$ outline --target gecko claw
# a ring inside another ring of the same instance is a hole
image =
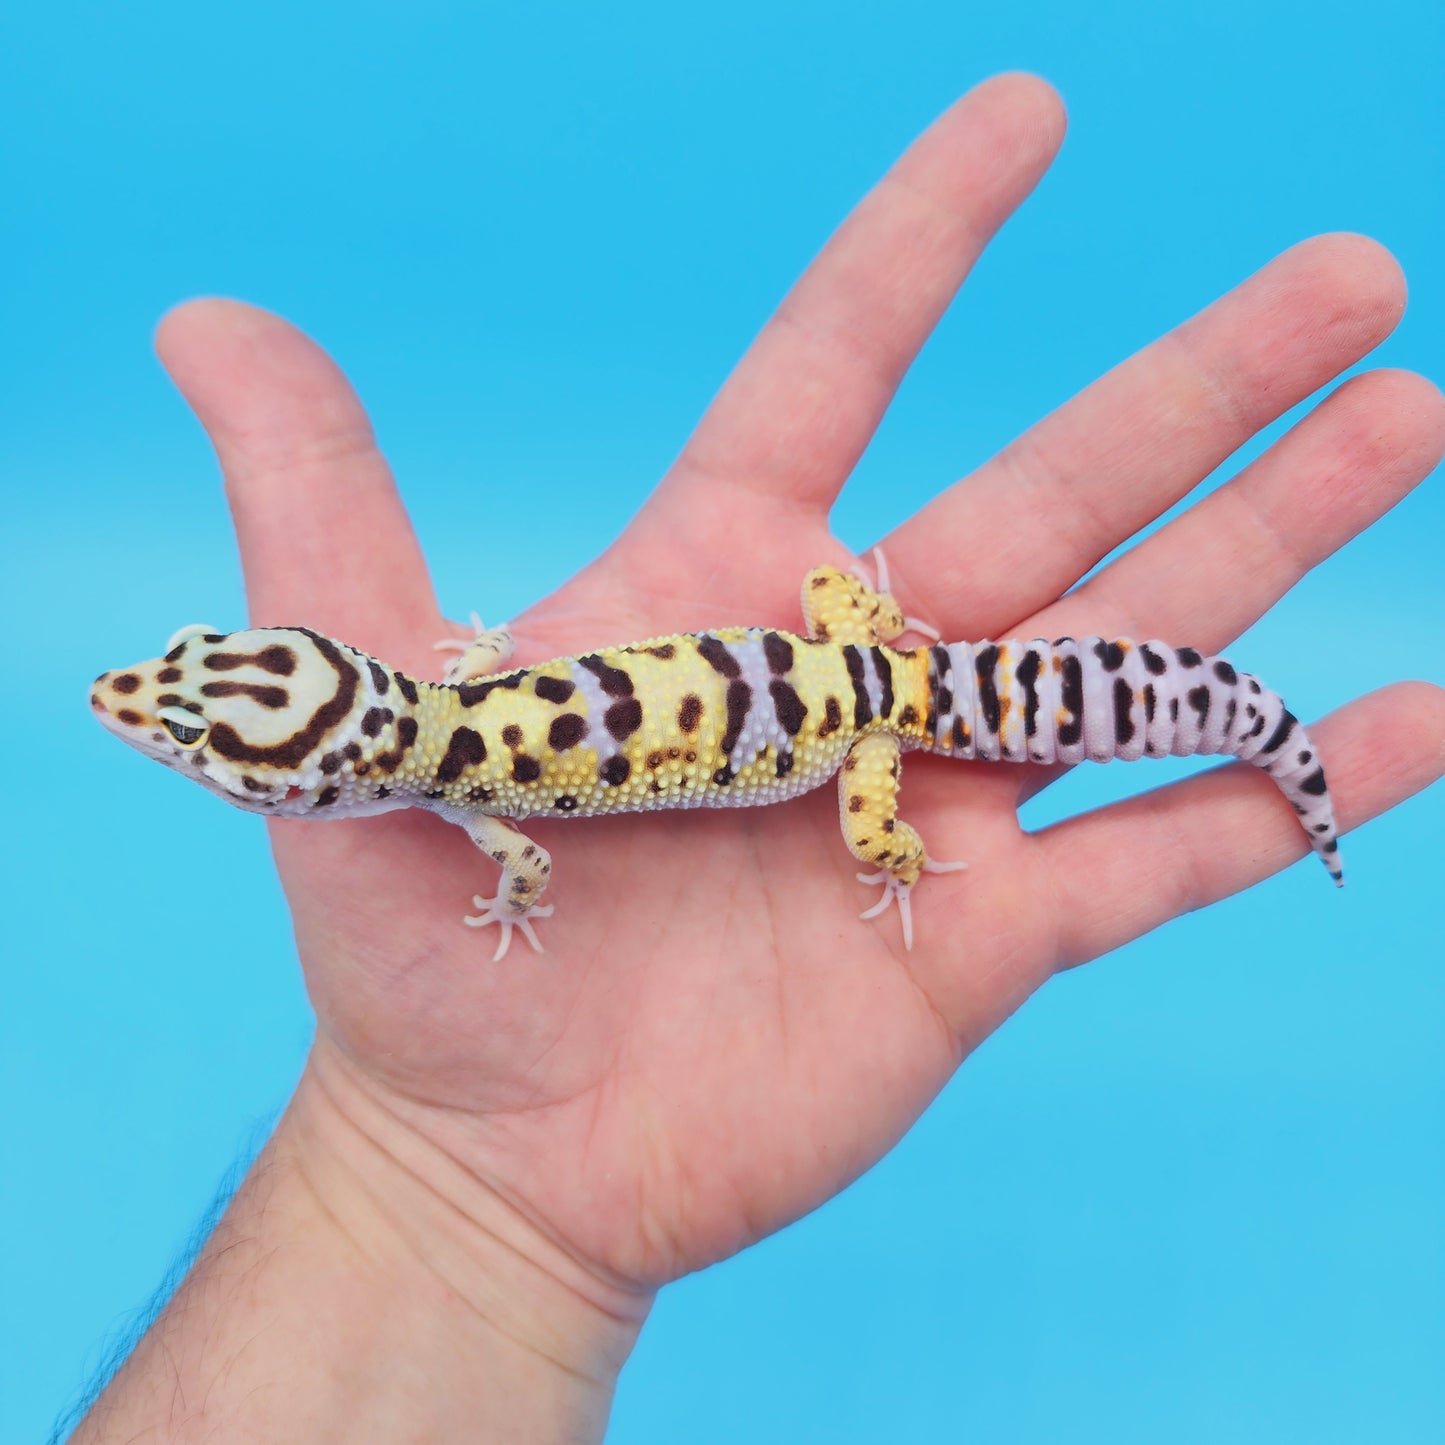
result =
[[[500,930],[500,937],[492,962],[498,962],[504,958],[509,949],[513,930],[519,930],[534,950],[539,952],[545,951],[531,924],[530,919],[550,917],[553,912],[553,905],[533,905],[520,915],[513,914],[510,910],[503,911],[501,897],[487,898],[474,894],[473,904],[482,911],[479,916],[465,915],[462,921],[466,926],[478,928],[496,923]]]
[[[859,882],[869,885],[883,884],[884,889],[881,899],[859,914],[860,919],[872,919],[884,913],[896,899],[901,921],[905,949],[911,952],[913,940],[910,895],[913,885],[904,883],[885,870],[873,874],[859,873],[855,876]],[[966,862],[944,862],[926,859],[921,870],[928,873],[945,873],[963,870],[969,866]]]

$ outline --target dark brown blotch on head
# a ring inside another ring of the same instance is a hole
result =
[[[137,675],[129,672],[118,675],[113,681],[111,685],[115,692],[125,694],[132,694],[140,688],[141,678]]]
[[[288,691],[281,686],[229,681],[204,683],[199,690],[207,697],[227,697],[246,696],[268,710],[278,710],[287,706],[290,700]]]
[[[682,699],[678,709],[677,720],[679,729],[687,735],[697,731],[703,712],[703,702],[699,695],[689,692]]]
[[[263,747],[250,745],[228,724],[218,723],[212,727],[210,742],[216,752],[231,761],[267,763],[278,767],[297,767],[303,763],[327,731],[350,712],[360,680],[358,673],[329,639],[307,632],[314,646],[337,674],[337,688],[332,697],[315,711],[305,725],[281,743]]]
[[[545,701],[560,705],[568,701],[575,690],[575,683],[571,680],[542,675],[537,677],[534,683],[534,693]]]
[[[172,666],[168,666],[159,671],[156,679],[157,683],[165,685],[173,684],[180,681],[184,675],[182,670]]]
[[[524,736],[522,728],[516,724],[509,724],[501,731],[501,738],[505,746],[514,750],[523,746]]]
[[[136,726],[141,724],[143,720],[142,715],[131,709],[120,709],[116,714],[118,720],[127,725]]]
[[[585,719],[578,714],[569,712],[557,716],[552,722],[549,729],[548,741],[551,748],[559,752],[565,751],[577,745],[587,734],[587,725]]]

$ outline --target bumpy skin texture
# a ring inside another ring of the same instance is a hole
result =
[[[1095,638],[938,644],[906,650],[891,647],[906,625],[893,598],[827,566],[809,573],[802,590],[807,635],[751,627],[682,634],[498,673],[512,651],[505,630],[482,634],[439,684],[414,680],[355,649],[302,628],[259,629],[225,635],[184,628],[164,657],[97,678],[90,701],[103,723],[132,745],[250,811],[278,816],[357,816],[414,805],[458,823],[503,868],[500,890],[469,923],[501,925],[500,958],[516,925],[530,938],[550,871],[548,854],[502,820],[681,808],[750,806],[785,800],[840,775],[840,814],[846,844],[898,901],[911,947],[907,894],[932,863],[918,834],[897,815],[901,751],[917,749],[966,760],[1058,763],[1228,752],[1271,773],[1336,882],[1341,879],[1331,798],[1313,744],[1277,695],[1224,660],[1162,643]]]

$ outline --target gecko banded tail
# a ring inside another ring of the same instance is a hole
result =
[[[1332,802],[1315,746],[1279,696],[1223,659],[1159,642],[1066,637],[1053,640],[937,644],[928,649],[933,723],[932,752],[967,760],[1065,763],[1228,753],[1267,772],[1297,812],[1311,845],[1337,884],[1343,882]]]

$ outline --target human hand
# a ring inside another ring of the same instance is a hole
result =
[[[1029,836],[1016,819],[1036,770],[908,758],[902,807],[937,857],[969,859],[968,873],[925,880],[915,897],[916,948],[905,954],[896,929],[858,923],[864,895],[839,836],[831,788],[781,807],[530,824],[556,865],[542,957],[515,950],[501,965],[459,921],[487,866],[459,831],[425,815],[271,827],[319,1027],[306,1088],[359,1128],[424,1157],[426,1178],[466,1219],[507,1217],[513,1240],[616,1315],[664,1281],[733,1252],[824,1200],[879,1157],[910,1125],[968,1051],[1053,973],[1266,876],[1306,851],[1293,815],[1266,777],[1230,767]],[[1245,471],[1072,593],[1064,592],[1102,556],[1168,508],[1252,435],[1370,350],[1399,319],[1403,290],[1395,265],[1372,242],[1335,236],[1296,247],[1208,310],[1119,367],[883,541],[901,603],[952,639],[1085,633],[1155,636],[1219,651],[1309,568],[1384,511],[1430,470],[1445,446],[1445,407],[1430,384],[1403,373],[1366,374],[1344,385]],[[937,122],[844,225],[740,365],[652,500],[616,545],[559,592],[514,621],[518,664],[663,633],[736,623],[796,627],[798,585],[810,566],[851,559],[829,532],[827,512],[909,364],[986,241],[1037,181],[1063,134],[1058,102],[1039,82],[1007,76],[979,88]],[[161,356],[216,442],[234,508],[256,624],[305,623],[423,675],[443,626],[416,541],[355,397],[322,353],[281,321],[233,303],[198,302],[173,313],[160,332]],[[1344,829],[1408,796],[1440,773],[1445,694],[1420,684],[1387,689],[1313,726]],[[546,501],[480,496],[469,518],[477,549],[536,546]]]

